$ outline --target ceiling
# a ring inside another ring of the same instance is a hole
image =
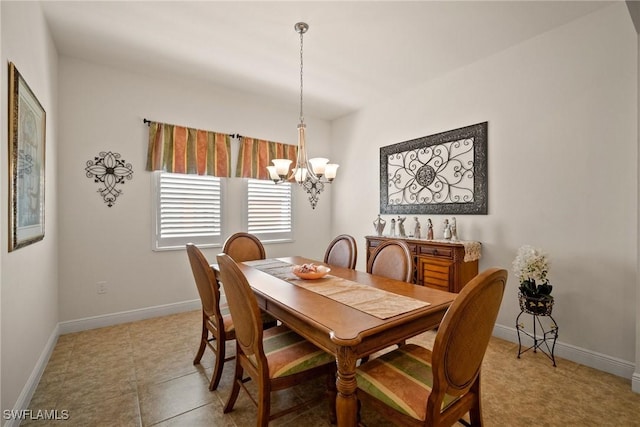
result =
[[[304,111],[306,115],[331,120],[343,116],[398,92],[406,91],[422,83],[501,51],[610,4],[597,1],[332,1],[194,1],[42,1],[43,9],[55,43],[60,54],[151,76],[193,79],[263,97],[266,102],[288,108],[298,108],[300,86],[300,39],[293,26],[297,21],[307,22],[310,27],[304,38]]]

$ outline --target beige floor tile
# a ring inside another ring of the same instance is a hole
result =
[[[213,394],[207,390],[208,382],[200,375],[195,373],[177,378],[161,383],[143,386],[138,387],[138,391],[143,425],[151,425],[187,412],[195,408],[214,402],[215,398]]]
[[[198,407],[177,416],[161,422],[155,425],[157,427],[182,427],[186,426],[193,427],[235,427],[236,425],[229,416],[225,416],[222,412],[222,406],[217,402],[213,402],[206,405]]]

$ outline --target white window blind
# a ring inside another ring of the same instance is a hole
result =
[[[222,245],[221,184],[221,179],[216,177],[159,172],[155,172],[155,201],[156,211],[155,215],[154,250],[184,248],[187,243],[191,242],[201,247]]]
[[[292,208],[292,187],[290,183],[275,184],[271,181],[262,180],[248,179],[247,190],[247,231],[252,234],[256,235],[261,241],[284,241],[293,239]]]

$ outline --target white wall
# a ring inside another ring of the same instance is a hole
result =
[[[183,80],[158,80],[61,56],[59,73],[60,107],[59,193],[60,197],[60,319],[66,321],[198,299],[185,250],[157,252],[151,251],[151,173],[145,171],[148,131],[143,118],[221,132],[231,133],[296,144],[297,111],[281,111],[256,98],[248,98],[239,93],[212,89],[198,83]],[[301,189],[295,188],[295,243],[265,245],[268,256],[302,254],[321,258],[330,239],[330,194],[323,194],[316,209],[312,210]],[[84,175],[86,162],[102,151],[117,152],[134,167],[133,179],[118,187],[124,191],[112,207],[108,207],[97,193],[98,185]],[[244,182],[236,178],[227,180],[228,203],[226,213],[229,234],[240,230]],[[314,155],[324,154],[321,142],[330,140],[329,123],[308,119],[309,148]],[[108,282],[108,292],[98,296],[95,284],[100,281]],[[204,251],[212,262],[220,248]]]
[[[636,306],[636,348],[635,371],[633,375],[632,386],[635,392],[640,393],[640,276],[637,279]],[[626,3],[637,33],[640,33],[640,3],[627,0]],[[640,75],[638,75],[638,110],[640,112]],[[640,70],[640,36],[638,36],[638,66]],[[640,252],[639,250],[636,268],[640,265]],[[638,116],[638,129],[640,133],[640,114]],[[637,160],[637,164],[640,164],[640,156]],[[640,238],[637,242],[640,248]],[[640,145],[640,138],[637,143]],[[640,211],[640,205],[637,210]],[[640,221],[640,215],[637,220]],[[638,177],[640,180],[640,173]]]
[[[2,48],[0,68],[0,115],[3,119],[0,129],[0,219],[1,252],[0,263],[1,281],[1,371],[2,409],[12,409],[17,404],[28,403],[29,391],[23,389],[29,378],[37,375],[38,361],[48,356],[47,348],[53,346],[58,318],[58,239],[57,224],[58,220],[57,179],[57,81],[57,53],[50,37],[38,3],[32,2],[4,2],[0,3],[1,15],[1,44]],[[44,241],[7,253],[8,195],[7,173],[8,167],[7,127],[6,123],[8,82],[7,73],[9,60],[14,63],[46,111],[46,145],[45,234]]]
[[[636,393],[640,393],[640,277],[636,277],[636,282],[636,350],[635,367],[635,371],[633,375],[632,385],[633,389]],[[640,74],[637,76],[638,80],[638,108],[637,113],[639,138],[638,141],[640,147]],[[638,24],[638,19],[640,19],[640,7],[635,7],[631,16],[634,17],[634,23]],[[637,39],[638,41],[638,70],[640,70],[640,34]],[[637,273],[639,271],[638,266],[640,266],[640,252],[639,250],[636,266]],[[640,157],[638,157],[636,163],[640,165]],[[640,248],[640,237],[638,237],[638,245]],[[640,214],[637,219],[637,220],[640,225]],[[636,24],[636,32],[638,32],[639,27]],[[640,213],[640,204],[637,209]],[[640,174],[638,174],[638,179],[640,179]]]
[[[485,216],[456,216],[460,238],[483,242],[480,270],[496,265],[510,270],[517,248],[526,243],[546,249],[552,261],[550,277],[556,301],[553,314],[559,326],[561,349],[577,348],[621,362],[625,370],[632,369],[636,356],[637,210],[638,189],[637,106],[637,37],[624,2],[613,5],[500,53],[333,123],[333,141],[345,141],[344,146],[334,146],[334,156],[341,165],[341,182],[333,196],[333,231],[350,230],[364,246],[364,236],[374,232],[372,222],[379,211],[379,147],[488,120],[489,214]],[[506,330],[513,331],[518,312],[517,281],[510,277],[497,324]],[[439,234],[444,216],[430,215]],[[364,268],[364,254],[359,259],[359,268]]]

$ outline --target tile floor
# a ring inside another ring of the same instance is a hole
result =
[[[29,406],[31,410],[67,410],[70,418],[65,421],[25,421],[20,425],[106,426],[255,426],[256,408],[242,391],[233,411],[225,415],[222,410],[230,385],[234,361],[227,364],[218,390],[210,393],[207,388],[213,361],[212,353],[207,349],[201,366],[193,366],[192,361],[198,346],[200,333],[200,312],[195,311],[60,336],[57,344]],[[599,426],[640,426],[640,394],[632,393],[630,381],[560,359],[556,369],[543,354],[526,353],[517,360],[517,344],[492,338],[483,367],[483,407],[485,424],[489,426],[571,426],[576,425]],[[326,404],[325,400],[300,413],[290,414],[272,423],[277,426],[329,426]],[[324,393],[324,382],[318,381],[274,394],[273,400],[276,407],[283,407],[312,393]],[[362,419],[370,427],[391,425],[365,410]],[[431,347],[434,333],[426,333],[410,340]],[[232,343],[228,350],[234,352]]]

